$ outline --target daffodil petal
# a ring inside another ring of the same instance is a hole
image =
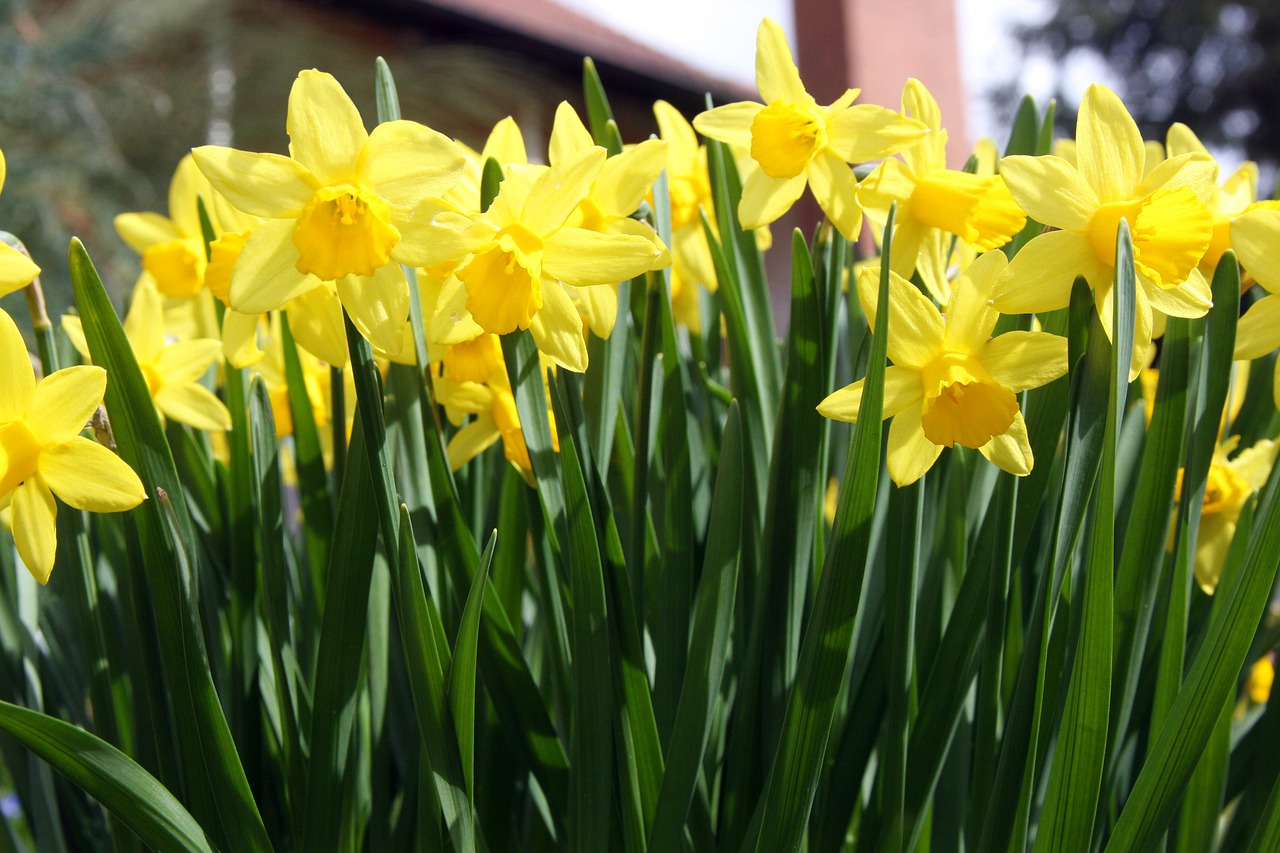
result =
[[[549,161],[553,165],[562,161],[583,150],[591,147],[596,144],[575,109],[567,101],[562,101],[557,107],[553,123],[553,127],[548,149]]]
[[[204,375],[221,353],[222,345],[221,341],[209,338],[202,338],[176,342],[166,347],[160,354],[152,367],[165,383],[184,383],[196,381]]]
[[[810,162],[807,168],[807,177],[812,192],[827,217],[847,240],[856,240],[861,227],[862,213],[857,200],[857,184],[852,171],[846,163],[828,149],[818,153]]]
[[[1193,269],[1187,279],[1180,284],[1167,288],[1152,283],[1144,288],[1148,299],[1153,309],[1167,315],[1185,318],[1195,318],[1204,316],[1213,305],[1211,286],[1199,269]]]
[[[1145,176],[1134,193],[1134,197],[1141,197],[1162,188],[1170,189],[1186,185],[1203,202],[1208,203],[1217,189],[1218,163],[1206,153],[1198,153],[1185,154],[1162,161]]]
[[[1054,227],[1075,231],[1085,231],[1100,202],[1094,190],[1081,176],[1080,172],[1066,160],[1053,155],[1035,156],[1014,155],[1000,160],[1000,175],[1017,203],[1035,220]]]
[[[12,512],[12,535],[20,558],[37,581],[46,584],[53,568],[56,549],[56,503],[52,494],[39,475],[28,479],[13,491],[10,505]]]
[[[113,452],[89,439],[77,436],[67,442],[42,449],[39,463],[39,474],[56,496],[74,508],[94,512],[113,512],[126,510],[138,505],[146,497],[143,485],[134,470]]]
[[[260,361],[265,353],[258,347],[257,330],[259,315],[242,314],[228,309],[224,312],[222,334],[222,350],[226,359],[234,368],[242,369]]]
[[[543,272],[573,286],[587,286],[616,283],[629,279],[653,268],[662,255],[651,240],[636,235],[609,235],[578,228],[562,228],[546,241],[543,258]]]
[[[1252,490],[1260,489],[1265,483],[1276,458],[1277,450],[1280,446],[1275,441],[1263,439],[1242,451],[1229,463],[1230,468],[1245,481]]]
[[[1144,287],[1140,282],[1135,290],[1135,323],[1130,370],[1128,381],[1133,382],[1146,366],[1146,355],[1154,335],[1155,327],[1152,306],[1147,294],[1154,286]],[[1095,305],[1104,331],[1109,339],[1114,341],[1113,326],[1114,307],[1113,303],[1114,287],[1112,282],[1106,282],[1094,289]]]
[[[495,124],[488,137],[480,156],[481,162],[491,157],[501,164],[518,163],[527,163],[528,158],[525,144],[521,130],[512,117],[508,116]]]
[[[735,102],[705,111],[694,118],[693,125],[697,132],[705,137],[743,148],[749,148],[752,140],[751,131],[752,124],[758,113],[764,108],[762,104],[751,102]]]
[[[368,136],[357,108],[335,78],[326,72],[310,69],[300,72],[293,84],[288,101],[287,130],[290,137],[290,151],[293,158],[305,167],[324,184],[338,183],[351,180],[356,175],[356,163]]]
[[[13,319],[4,310],[0,308],[0,363],[4,363],[4,369],[0,369],[0,423],[23,419],[35,389],[36,384],[33,369],[25,342]]]
[[[213,216],[214,192],[189,153],[180,160],[171,180],[168,194],[169,212],[174,226],[181,235],[195,237],[201,235],[201,226],[199,216],[197,199],[203,196],[208,215]]]
[[[106,371],[99,367],[85,365],[65,368],[43,378],[35,387],[26,419],[27,425],[43,444],[55,444],[68,441],[81,432],[103,398],[107,380]]]
[[[943,345],[945,324],[938,310],[914,285],[890,271],[889,293],[891,308],[888,326],[887,344],[888,356],[897,365],[919,368],[931,361]],[[879,268],[867,267],[861,273],[858,280],[858,295],[870,326],[874,329],[878,310]]]
[[[628,216],[637,209],[667,164],[667,145],[659,139],[649,139],[620,155],[607,159],[596,180],[592,193],[593,199],[603,213],[615,216]]]
[[[446,136],[416,122],[401,120],[382,123],[375,128],[359,155],[358,175],[362,181],[393,205],[407,211],[427,198],[443,194],[456,184],[462,172],[465,159],[459,147]],[[398,224],[400,218],[392,218]]]
[[[1103,203],[1129,198],[1142,179],[1146,155],[1139,129],[1120,99],[1113,91],[1099,84],[1093,84],[1086,91],[1078,113],[1076,138],[1077,166],[1084,179],[1093,189]]]
[[[501,435],[492,417],[474,421],[461,429],[450,440],[446,449],[451,469],[456,471],[498,441]]]
[[[997,280],[992,293],[992,303],[999,312],[1009,314],[1044,312],[1066,307],[1069,303],[1072,286],[1077,275],[1083,275],[1097,288],[1098,280],[1109,280],[1108,275],[1102,275],[1093,249],[1087,237],[1071,231],[1054,231],[1037,236],[1021,248]]]
[[[27,286],[40,273],[40,267],[24,254],[5,243],[0,243],[0,296],[14,292]]]
[[[916,482],[932,467],[942,450],[942,446],[933,443],[925,436],[921,419],[922,403],[910,406],[895,417],[890,425],[886,451],[887,468],[891,478],[900,487]]]
[[[600,285],[588,287],[574,287],[570,293],[592,333],[601,338],[609,337],[616,321],[617,309],[617,292],[613,285]]]
[[[1001,251],[989,251],[975,259],[952,285],[945,315],[945,340],[948,348],[961,352],[976,352],[986,345],[998,319],[998,313],[991,304],[991,295],[996,281],[1007,266],[1007,259]]]
[[[1197,582],[1205,594],[1212,595],[1216,591],[1230,546],[1238,524],[1237,520],[1225,514],[1201,516],[1197,534],[1197,543],[1194,558],[1194,570]]]
[[[131,303],[122,325],[130,344],[140,364],[149,364],[154,361],[165,346],[165,331],[163,301],[152,283],[140,279],[133,291]]]
[[[296,160],[277,154],[247,152],[216,146],[203,146],[193,150],[192,154],[201,171],[217,191],[242,212],[266,218],[296,218],[311,200],[315,191],[320,185],[315,176]]]
[[[883,403],[883,417],[887,419],[896,415],[908,407],[923,400],[923,390],[919,371],[897,365],[891,365],[886,368]],[[859,415],[865,380],[859,380],[831,394],[818,405],[817,411],[826,418],[855,423]]]
[[[1020,411],[1015,414],[1013,422],[1005,433],[995,436],[978,450],[983,456],[1002,470],[1017,476],[1024,476],[1030,473],[1033,466],[1033,456],[1027,433],[1025,421]]]
[[[449,204],[436,199],[428,199],[414,209],[411,216],[396,223],[401,235],[401,241],[394,249],[397,261],[411,266],[428,268],[454,261],[458,261],[493,241],[497,229],[486,219],[472,219]]]
[[[739,207],[739,216],[743,229],[753,229],[772,223],[789,210],[803,192],[807,182],[806,173],[802,172],[792,178],[773,178],[757,167],[747,174]]]
[[[409,316],[409,300],[408,285],[398,264],[389,264],[368,277],[348,276],[336,281],[338,296],[359,331],[375,346],[392,355],[398,355],[403,345],[403,328]]]
[[[335,290],[325,286],[319,286],[286,303],[291,332],[299,345],[313,355],[332,366],[343,367],[347,364],[348,356],[342,306]]]
[[[669,163],[683,163],[691,161],[697,156],[698,142],[692,126],[680,111],[663,99],[654,103],[653,110],[659,129],[660,137],[667,143]]]
[[[194,382],[183,384],[162,386],[155,394],[154,398],[157,408],[169,419],[198,429],[215,432],[228,430],[231,425],[230,415],[224,404],[205,387]]]
[[[1234,358],[1238,360],[1251,360],[1259,358],[1275,350],[1280,347],[1280,295],[1268,295],[1250,307],[1238,322],[1235,345]]]
[[[292,240],[295,223],[290,220],[264,222],[256,228],[246,241],[233,268],[229,298],[230,308],[245,314],[258,314],[277,309],[293,299],[322,284],[319,278],[297,270],[298,251]]]
[[[523,206],[521,218],[523,226],[536,235],[545,236],[554,233],[588,194],[606,159],[605,149],[594,146],[570,156],[543,173],[533,184]]]
[[[588,354],[586,342],[582,332],[582,320],[577,309],[563,287],[553,281],[543,281],[543,305],[532,318],[529,328],[540,351],[553,361],[566,369],[580,373],[586,370],[588,362]]]
[[[756,59],[756,84],[763,100],[768,103],[778,100],[797,102],[810,100],[801,80],[784,32],[781,26],[771,18],[764,18],[758,29]]]
[[[452,345],[472,340],[484,333],[483,329],[474,319],[466,308],[467,292],[461,281],[455,276],[451,276],[443,284],[433,310],[430,314],[427,328],[429,342],[440,345]]]
[[[870,104],[857,104],[830,118],[828,129],[828,146],[835,154],[850,164],[883,158],[911,146],[929,133],[928,128],[921,122],[884,107]]]
[[[170,219],[159,214],[151,212],[125,213],[116,216],[113,222],[118,235],[136,252],[140,254],[153,245],[171,240],[183,238],[182,234]]]
[[[1280,252],[1275,251],[1280,242],[1280,210],[1257,208],[1240,215],[1231,224],[1231,242],[1239,257],[1240,262],[1264,288],[1274,294],[1280,293]]]
[[[1064,337],[1041,332],[1011,331],[991,339],[980,352],[979,359],[994,381],[1015,392],[1042,386],[1065,374],[1067,369],[1067,341]]]

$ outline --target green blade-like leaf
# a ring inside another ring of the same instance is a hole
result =
[[[891,304],[889,298],[889,270],[886,264],[881,273],[876,324],[860,412],[833,525],[832,543],[825,560],[811,618],[802,641],[796,679],[790,693],[779,746],[763,794],[763,812],[754,847],[757,851],[798,850],[806,827],[849,654],[867,560],[879,476],[887,328]],[[893,215],[891,208],[882,245],[886,256],[891,251]]]
[[[688,807],[692,801],[713,724],[716,699],[723,679],[736,594],[742,523],[742,456],[738,407],[732,403],[723,436],[703,569],[696,600],[690,640],[690,652],[672,733],[667,749],[667,764],[647,849],[654,852],[680,849]]]
[[[184,492],[145,380],[100,279],[82,244],[73,238],[70,249],[71,280],[93,361],[106,369],[109,378],[105,399],[120,456],[136,470],[150,498],[132,514],[139,532],[157,633],[166,640],[161,649],[170,705],[180,731],[176,739],[181,754],[185,797],[200,820],[231,847],[247,851],[272,849],[215,691],[194,602],[192,554],[197,540],[187,512]]]
[[[177,799],[153,776],[123,753],[95,736],[60,720],[0,700],[0,728],[65,775],[121,820],[147,844],[158,851],[214,851],[201,827]]]
[[[474,803],[474,761],[476,706],[476,664],[478,652],[479,632],[484,594],[497,541],[496,530],[490,537],[467,599],[455,642],[448,677],[448,694],[466,786],[467,799]]]

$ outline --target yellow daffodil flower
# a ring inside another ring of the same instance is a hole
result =
[[[1115,92],[1096,84],[1087,89],[1078,114],[1076,141],[1077,166],[1057,156],[1010,156],[1001,161],[1000,170],[1013,197],[1033,219],[1057,229],[1034,238],[1019,251],[996,286],[993,296],[997,311],[1014,314],[1049,311],[1068,306],[1074,277],[1082,275],[1093,289],[1100,318],[1109,337],[1111,333],[1115,249],[1119,220],[1127,219],[1132,237],[1137,279],[1135,331],[1130,379],[1136,378],[1143,365],[1148,343],[1162,331],[1164,316],[1200,317],[1212,306],[1209,284],[1197,267],[1213,236],[1212,218],[1204,201],[1211,192],[1217,169],[1211,158],[1199,153],[1186,153],[1165,161],[1143,176],[1147,153],[1136,125]]]
[[[948,297],[946,275],[953,235],[980,252],[1000,247],[1025,226],[1026,216],[1007,190],[1002,178],[995,174],[982,176],[945,168],[947,133],[942,127],[939,106],[922,82],[913,78],[907,82],[902,95],[903,112],[927,125],[932,132],[901,154],[902,160],[886,159],[858,186],[858,199],[877,232],[882,231],[891,206],[897,203],[890,269],[907,279],[918,270],[925,285],[941,303]]]
[[[403,345],[403,327],[408,315],[408,289],[399,265],[410,239],[404,227],[414,208],[427,198],[442,194],[457,182],[465,159],[453,141],[418,123],[402,120],[383,123],[368,134],[354,104],[332,75],[313,70],[301,72],[290,93],[287,124],[291,156],[252,153],[208,145],[193,151],[197,164],[216,189],[240,210],[265,219],[244,243],[230,278],[229,301],[233,310],[250,315],[273,310],[327,281],[334,282],[341,302],[362,334],[380,348],[394,353]]]
[[[852,105],[861,90],[850,89],[829,106],[821,106],[804,88],[781,26],[766,17],[758,29],[756,61],[757,86],[764,104],[741,102],[720,106],[694,117],[694,127],[706,137],[750,149],[752,167],[745,176],[738,213],[743,228],[752,229],[773,222],[788,210],[808,186],[826,215],[846,239],[857,239],[863,213],[857,203],[855,178],[848,164],[883,158],[912,145],[929,131],[923,123],[886,108],[867,104]]]
[[[1274,663],[1270,654],[1266,654],[1257,660],[1250,669],[1250,673],[1246,682],[1245,690],[1251,702],[1255,704],[1262,704],[1268,702],[1275,678]]]
[[[671,258],[667,248],[651,227],[631,217],[651,190],[666,165],[667,144],[659,139],[648,139],[606,160],[587,193],[565,225],[605,234],[630,235],[648,239],[660,255],[654,262],[654,269],[670,266]],[[563,101],[557,109],[549,149],[549,159],[552,166],[594,147],[592,137],[571,105]],[[617,314],[617,281],[602,285],[580,288],[572,294],[589,329],[600,337],[609,337]]]
[[[218,339],[202,338],[170,343],[166,338],[161,296],[149,282],[142,280],[135,287],[132,303],[122,325],[158,410],[163,416],[198,429],[216,431],[230,429],[230,415],[223,403],[198,381],[221,354],[222,344]],[[62,321],[63,330],[83,357],[90,358],[80,319],[67,314]]]
[[[1048,333],[1015,331],[991,338],[998,316],[989,299],[993,284],[1007,264],[1002,252],[987,252],[955,281],[944,315],[913,285],[891,271],[887,349],[893,364],[885,370],[883,417],[893,419],[888,435],[887,464],[890,476],[900,487],[917,481],[934,463],[943,448],[959,444],[976,449],[1004,471],[1021,476],[1029,473],[1034,460],[1016,393],[1051,382],[1067,371],[1067,341]],[[856,423],[865,380],[860,380],[828,396],[817,408],[823,416]],[[858,280],[859,297],[870,324],[876,321],[879,269],[864,269]]]
[[[507,334],[518,328],[529,328],[541,351],[562,367],[579,372],[587,368],[587,351],[582,321],[574,302],[575,289],[614,283],[660,267],[666,256],[648,239],[638,235],[601,233],[565,224],[588,194],[605,161],[605,150],[594,146],[565,158],[553,166],[509,169],[497,196],[486,212],[472,216],[440,200],[422,205],[405,228],[422,251],[414,250],[406,262],[426,268],[460,261],[455,274],[467,291],[466,309],[485,332]]]
[[[114,221],[117,232],[130,247],[140,254],[144,274],[150,277],[159,293],[165,297],[187,299],[195,296],[204,288],[207,263],[204,238],[198,213],[198,199],[202,199],[216,235],[247,233],[257,222],[256,218],[240,212],[214,191],[189,154],[180,161],[169,186],[169,217],[147,211],[119,214]]]
[[[506,459],[518,468],[525,480],[532,485],[532,467],[498,337],[492,334],[485,334],[471,341],[449,347],[446,351],[434,380],[436,396],[452,424],[463,427],[449,441],[447,452],[452,469],[457,470],[501,438]],[[554,418],[549,418],[553,447],[559,449]],[[473,421],[466,423],[467,415],[475,416]],[[544,381],[547,368],[544,361]]]
[[[1239,436],[1233,436],[1216,445],[1208,476],[1198,529],[1194,569],[1197,582],[1205,593],[1211,595],[1215,592],[1242,509],[1251,496],[1264,485],[1275,460],[1278,446],[1272,440],[1262,440],[1230,459],[1239,441]],[[1180,469],[1177,488],[1180,494],[1183,473]]]
[[[123,511],[138,505],[146,495],[137,474],[110,450],[79,434],[102,400],[106,385],[106,372],[98,366],[68,367],[36,381],[21,333],[7,313],[0,312],[0,409],[0,508],[10,507],[13,538],[22,561],[39,583],[46,583],[53,568],[57,544],[55,528],[57,508],[55,495],[73,508],[95,512]]]
[[[40,272],[40,268],[25,254],[4,241],[0,239],[0,297],[28,286]],[[2,151],[0,153],[0,190],[2,190],[7,173],[6,164]]]

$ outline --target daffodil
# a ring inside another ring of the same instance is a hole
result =
[[[0,297],[28,286],[40,272],[40,268],[25,254],[4,241],[0,239]],[[2,190],[7,172],[5,160],[2,152],[0,152],[0,190]]]
[[[652,228],[632,217],[666,165],[667,144],[660,139],[649,139],[606,159],[588,192],[565,224],[569,226],[605,234],[638,236],[650,241],[659,255],[652,268],[669,267],[671,259],[667,248]],[[595,147],[591,135],[572,106],[563,101],[557,109],[549,149],[549,162],[553,165]],[[572,294],[589,328],[600,337],[609,337],[615,320],[617,309],[617,281],[591,287],[580,288]]]
[[[1264,485],[1275,460],[1278,446],[1272,440],[1262,440],[1231,458],[1239,441],[1239,436],[1233,436],[1216,445],[1208,475],[1198,528],[1194,566],[1196,579],[1204,593],[1212,595],[1216,589],[1242,509],[1251,496]],[[1182,471],[1178,471],[1178,490],[1181,491]]]
[[[114,221],[117,232],[130,247],[140,254],[144,274],[149,276],[160,294],[167,297],[186,299],[196,296],[204,287],[207,264],[204,237],[198,213],[198,198],[203,201],[216,237],[226,233],[238,234],[250,231],[257,220],[233,207],[216,192],[197,167],[191,156],[187,155],[180,161],[169,186],[169,217],[151,212],[131,212],[118,215]]]
[[[496,335],[486,334],[471,341],[448,347],[434,378],[435,395],[452,423],[462,427],[449,441],[447,452],[451,467],[456,470],[501,439],[505,456],[532,486],[532,466],[507,372],[499,340]],[[559,450],[554,420],[549,418],[553,447]],[[544,363],[544,381],[548,366]]]
[[[217,190],[242,211],[264,218],[241,248],[230,279],[229,302],[234,310],[251,315],[278,308],[325,282],[334,282],[341,302],[361,333],[377,346],[389,351],[399,350],[408,313],[408,288],[399,265],[412,241],[404,227],[416,205],[456,184],[465,162],[462,153],[450,139],[418,123],[402,120],[383,123],[368,134],[354,103],[331,75],[313,70],[300,73],[290,93],[287,124],[291,156],[251,153],[212,145],[193,151],[197,165]]]
[[[1051,382],[1067,371],[1067,344],[1064,338],[1046,333],[1013,331],[991,338],[999,314],[990,306],[990,288],[1007,263],[1002,252],[987,252],[955,281],[944,316],[914,285],[890,271],[887,353],[893,363],[885,372],[883,417],[893,419],[888,436],[887,463],[890,476],[900,486],[916,482],[934,463],[944,448],[958,444],[977,449],[999,468],[1018,476],[1029,474],[1034,460],[1016,393]],[[862,401],[863,379],[829,395],[817,408],[823,416],[856,423]],[[868,268],[859,276],[858,294],[869,321],[874,325],[877,306],[879,269]]]
[[[144,279],[135,286],[132,302],[122,325],[157,408],[163,416],[198,429],[216,431],[230,429],[230,415],[223,403],[198,381],[218,358],[222,348],[222,342],[211,337],[172,342],[166,338],[162,301],[154,286]],[[90,355],[79,317],[65,315],[62,322],[62,328],[79,352],[88,360]]]
[[[862,216],[856,195],[856,181],[848,164],[883,158],[914,144],[929,131],[923,123],[881,106],[854,103],[861,90],[849,89],[833,103],[823,107],[805,90],[781,26],[766,17],[757,31],[756,84],[764,103],[739,102],[714,108],[694,118],[694,127],[704,136],[749,149],[753,167],[746,173],[738,212],[742,227],[750,229],[773,222],[788,210],[808,186],[828,218],[847,239],[857,239]]]
[[[882,231],[891,206],[897,203],[890,269],[908,279],[917,269],[930,292],[942,302],[948,294],[946,275],[953,235],[980,252],[1000,247],[1025,226],[1026,217],[998,174],[980,175],[945,168],[947,133],[942,127],[940,110],[935,99],[918,79],[909,79],[902,95],[903,112],[925,123],[932,132],[901,153],[902,160],[886,159],[858,186],[858,199],[875,228]]]
[[[1262,704],[1268,702],[1275,678],[1274,662],[1271,654],[1265,654],[1255,662],[1251,668],[1245,687],[1246,692],[1251,702],[1255,704]]]
[[[0,309],[0,361],[6,366],[0,372],[0,508],[10,507],[14,541],[21,559],[38,582],[46,583],[54,565],[57,544],[55,495],[73,508],[95,512],[116,512],[136,507],[146,496],[137,474],[110,450],[80,435],[101,401],[106,385],[106,372],[95,366],[70,367],[51,374],[37,382],[21,334],[8,314]]]
[[[1111,307],[1117,234],[1121,218],[1129,222],[1136,270],[1136,318],[1130,380],[1140,372],[1149,341],[1162,330],[1164,316],[1200,317],[1212,306],[1209,284],[1198,268],[1213,235],[1213,219],[1206,205],[1217,171],[1212,159],[1200,153],[1186,153],[1160,163],[1143,177],[1147,154],[1137,127],[1115,92],[1096,84],[1087,90],[1078,113],[1075,166],[1058,156],[1010,156],[1001,161],[1000,172],[1014,198],[1032,218],[1057,230],[1037,236],[1019,251],[996,286],[993,296],[996,310],[1014,314],[1049,311],[1068,306],[1074,278],[1083,275],[1093,290],[1101,321],[1110,337],[1113,311]]]
[[[560,366],[579,372],[587,368],[587,353],[582,320],[573,299],[576,289],[614,283],[662,266],[666,256],[646,237],[627,234],[606,234],[567,225],[604,166],[605,150],[594,146],[567,157],[551,167],[530,167],[508,170],[497,197],[484,213],[472,216],[440,200],[424,204],[405,227],[422,251],[413,251],[405,261],[421,268],[457,263],[455,274],[467,293],[465,308],[484,331],[504,335],[520,328],[530,330],[540,350]]]

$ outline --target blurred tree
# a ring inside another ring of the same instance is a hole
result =
[[[1018,28],[1027,54],[1048,53],[1060,66],[1093,53],[1114,70],[1124,99],[1147,138],[1162,140],[1169,125],[1177,120],[1187,124],[1209,145],[1236,147],[1251,159],[1274,165],[1280,158],[1280,98],[1275,97],[1280,76],[1280,2],[1270,0],[1055,0],[1053,14],[1042,24]],[[1059,117],[1074,126],[1073,105],[1079,93],[1065,92],[1059,75]]]

